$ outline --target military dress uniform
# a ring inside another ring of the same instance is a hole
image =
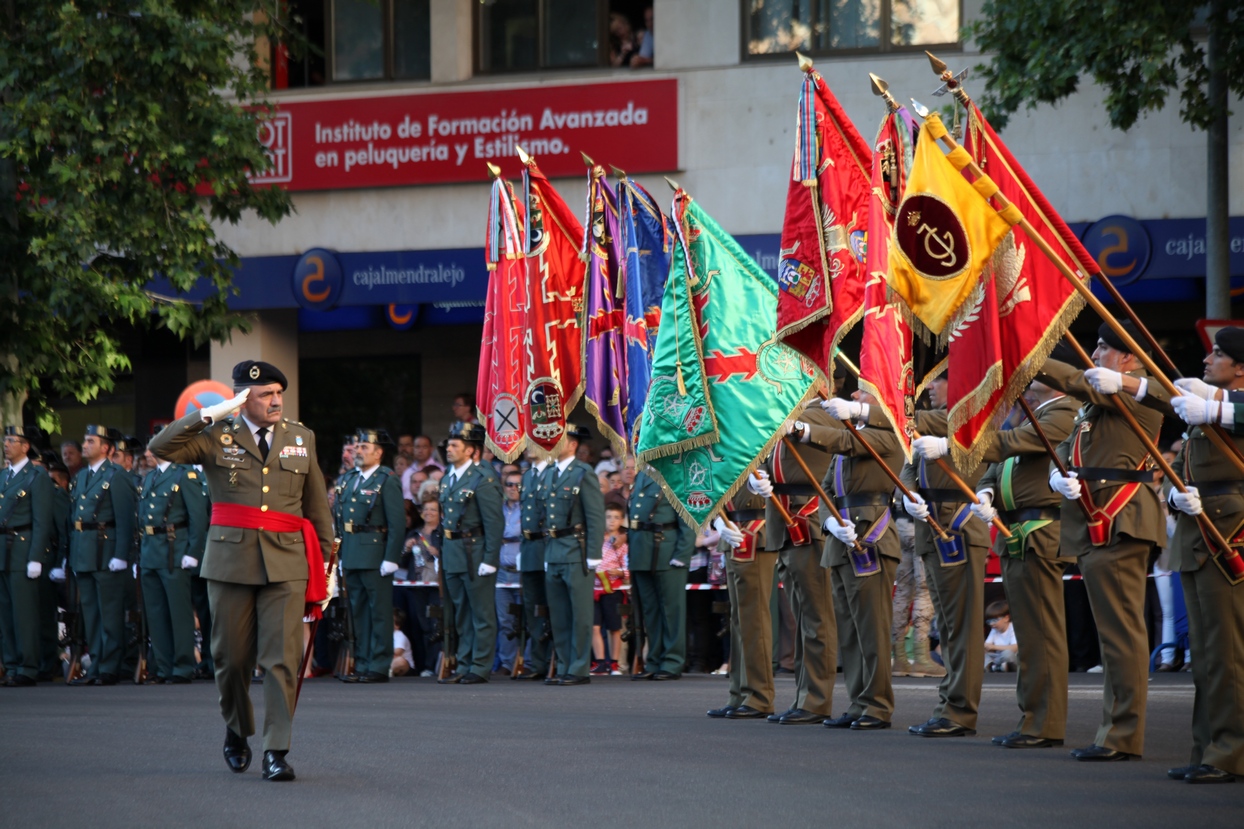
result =
[[[504,531],[501,485],[490,464],[471,462],[461,469],[453,467],[447,470],[439,491],[444,539],[441,556],[446,592],[453,605],[454,622],[458,639],[456,680],[472,673],[478,680],[487,680],[494,662],[497,630],[495,599],[496,574]],[[482,563],[495,569],[485,576],[478,571]]]
[[[158,677],[170,682],[190,683],[196,664],[194,655],[195,629],[188,558],[197,560],[201,554],[207,530],[208,513],[200,476],[192,467],[171,463],[148,472],[143,480],[138,505],[138,527],[140,534],[140,572],[144,610]]]
[[[369,682],[387,681],[393,658],[393,573],[381,574],[382,563],[389,562],[394,570],[402,554],[405,531],[405,515],[400,480],[387,466],[377,466],[365,478],[362,470],[354,469],[345,476],[336,506],[336,523],[338,536],[341,540],[340,559],[345,576],[355,633],[355,674]]]
[[[86,638],[92,661],[84,683],[115,684],[121,671],[126,641],[125,606],[132,577],[129,571],[135,557],[136,488],[133,476],[111,460],[104,460],[95,471],[85,466],[77,475],[71,495],[73,503],[70,528],[69,564],[77,577]],[[88,425],[88,434],[106,436],[110,430]],[[125,562],[125,568],[114,572],[108,567],[113,558]]]
[[[1016,699],[1022,715],[1013,734],[994,740],[1001,745],[1020,748],[1036,744],[1060,744],[1064,741],[1068,701],[1068,667],[1063,570],[1075,559],[1060,547],[1061,497],[1048,486],[1049,457],[1032,424],[1027,421],[1013,429],[995,432],[988,441],[981,460],[989,465],[977,486],[980,493],[991,492],[992,505],[1013,536],[1009,540],[999,534],[992,549],[1001,561],[1002,576],[1018,647]],[[1060,396],[1036,407],[1037,423],[1053,446],[1069,436],[1080,403],[1072,397]]]
[[[40,582],[48,577],[42,570],[50,565],[48,539],[53,523],[53,484],[45,470],[26,459],[19,469],[0,469],[0,642],[7,685],[33,685],[42,670],[42,648],[40,624]],[[31,564],[37,564],[40,573],[31,578]],[[23,434],[14,427],[6,427],[6,434]]]
[[[664,679],[681,677],[686,661],[686,602],[687,566],[695,549],[696,532],[680,518],[661,491],[659,483],[641,470],[636,475],[628,504],[627,518],[628,536],[628,559],[632,585],[643,619],[648,646],[643,673],[634,675],[634,679],[644,679],[660,676]]]
[[[40,678],[49,678],[62,673],[58,610],[60,603],[60,591],[51,578],[51,569],[65,568],[68,552],[69,534],[68,530],[72,504],[67,486],[62,488],[52,479],[52,520],[48,537],[47,562],[39,579],[39,591],[41,655]]]
[[[545,583],[544,560],[545,536],[543,526],[543,475],[548,462],[534,464],[523,473],[521,487],[520,504],[522,511],[521,527],[522,539],[520,545],[518,569],[520,573],[524,622],[528,635],[530,658],[525,664],[533,679],[543,678],[548,672],[552,638],[549,626],[548,604]]]
[[[1153,547],[1165,541],[1165,525],[1157,495],[1148,484],[1153,480],[1152,461],[1140,440],[1114,408],[1116,404],[1126,406],[1149,436],[1157,437],[1165,414],[1171,412],[1167,392],[1142,370],[1131,373],[1134,377],[1148,379],[1146,396],[1139,403],[1129,394],[1102,395],[1085,380],[1083,370],[1049,359],[1036,379],[1086,402],[1073,423],[1071,435],[1056,448],[1061,461],[1077,473],[1096,508],[1114,511],[1113,519],[1104,515],[1092,534],[1082,509],[1062,499],[1060,540],[1064,554],[1076,555],[1099,635],[1103,668],[1103,717],[1092,746],[1139,757],[1143,751],[1149,656],[1144,609],[1147,576]]]
[[[721,541],[720,548],[725,556],[725,568],[730,607],[729,695],[725,708],[709,715],[738,719],[756,718],[773,712],[772,623],[769,611],[777,553],[764,551],[764,499],[743,489],[727,503],[726,518],[744,534],[744,542],[738,548]]]
[[[599,559],[603,545],[604,531],[604,503],[598,480],[592,467],[572,457],[568,462],[554,462],[545,470],[542,481],[545,542],[546,592],[560,684],[576,684],[589,681],[593,616],[593,593],[596,574],[588,565],[587,559]],[[568,424],[568,434],[583,439],[585,431]]]
[[[212,627],[211,608],[206,579],[201,575],[203,556],[207,538],[206,532],[202,539],[202,545],[189,555],[197,559],[197,564],[187,571],[190,578],[191,598],[198,624],[200,653],[195,672],[196,678],[207,679],[214,679],[215,670],[211,647]],[[205,509],[210,517],[211,511],[211,499],[205,475],[200,474],[199,478],[204,496]]]

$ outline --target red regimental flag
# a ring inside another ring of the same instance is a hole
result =
[[[778,278],[777,338],[806,355],[820,369],[827,367],[833,350],[863,313],[866,233],[867,226],[870,153],[867,142],[861,137],[818,72],[806,71],[798,108],[796,149],[784,220]]]
[[[523,417],[528,444],[544,457],[555,455],[564,437],[567,414],[574,408],[582,394],[581,317],[583,312],[585,263],[578,256],[584,233],[582,224],[532,159],[524,169],[524,187],[527,200],[526,232],[528,309],[521,352],[525,371],[522,398]]]
[[[486,427],[486,445],[497,456],[509,462],[521,455],[525,440],[524,413],[521,404],[525,371],[522,346],[527,324],[527,261],[524,255],[521,232],[523,213],[508,182],[498,178],[492,184],[485,250],[490,272],[476,392],[478,418]]]

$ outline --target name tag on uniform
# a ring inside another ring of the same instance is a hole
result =
[[[286,446],[281,449],[279,457],[281,458],[292,457],[306,457],[308,456],[306,448],[301,446]]]

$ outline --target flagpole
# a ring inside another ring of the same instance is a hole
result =
[[[849,525],[822,486],[798,452],[788,437],[783,437],[783,442],[789,454],[794,458],[806,477],[811,481],[813,486],[820,498],[835,520],[844,528]],[[857,539],[852,545],[855,550],[861,551],[864,550]]]
[[[1233,549],[1207,515],[1202,512],[1195,517],[1203,533],[1221,552],[1223,570],[1234,583],[1244,580],[1244,559],[1241,559],[1239,552]],[[1156,445],[1126,406],[1116,398],[1112,400],[1114,408],[1125,420],[1174,487],[1181,493],[1188,493],[1188,488],[1165,459]],[[1086,367],[1092,368],[1095,364],[1076,339],[1068,333],[1064,336]]]
[[[1025,413],[1036,434],[1044,447],[1047,454],[1054,464],[1060,475],[1067,478],[1068,472],[1067,467],[1059,457],[1052,443],[1038,422],[1036,414],[1021,393],[1017,398],[1017,402]],[[1082,491],[1082,497],[1076,500],[1085,517],[1091,524],[1095,519],[1092,513],[1094,506],[1089,492],[1086,487]]]

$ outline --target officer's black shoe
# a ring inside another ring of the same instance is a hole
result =
[[[116,685],[120,678],[115,674],[105,673],[100,675],[97,680],[97,684],[107,686],[112,685]]]
[[[591,680],[590,676],[579,676],[567,674],[562,677],[558,683],[561,686],[570,686],[590,684]]]
[[[489,681],[486,677],[473,673],[467,673],[461,677],[460,683],[465,685],[486,683]],[[387,681],[387,677],[385,677],[385,681]]]
[[[997,736],[991,738],[991,744],[998,746],[1002,746],[1006,740],[1007,740],[1022,736],[1020,731],[1016,730],[1005,735]]]
[[[631,681],[645,680],[649,680],[653,678],[655,672],[648,671],[644,671],[639,673],[633,674],[631,676]]]
[[[706,716],[713,718],[725,718],[729,713],[737,708],[737,706],[730,706],[729,705],[719,708],[711,709],[706,712]]]
[[[923,737],[949,737],[972,736],[976,734],[975,730],[967,728],[944,718],[938,718],[918,727],[914,733]]]
[[[681,674],[663,670],[660,670],[651,675],[651,680],[658,681],[677,680],[681,678]]]
[[[10,674],[6,679],[5,684],[10,687],[32,687],[36,685],[36,680],[30,677],[20,674]]]
[[[1230,783],[1236,781],[1236,776],[1228,772],[1209,765],[1203,764],[1187,773],[1184,778],[1184,782],[1195,784],[1224,783]]]
[[[1077,761],[1092,762],[1104,762],[1127,761],[1138,756],[1093,744],[1087,747],[1073,750],[1071,754]]]
[[[1018,734],[1014,736],[1009,736],[1002,741],[1000,745],[1007,748],[1023,749],[1052,747],[1057,746],[1062,746],[1065,741],[1058,739],[1042,738],[1029,735]]]
[[[750,706],[744,705],[730,710],[726,713],[725,718],[735,720],[751,720],[766,719],[769,715],[765,712],[763,712]]]
[[[780,722],[781,717],[795,710],[793,707],[781,712],[777,712],[770,714],[766,718],[768,722],[776,724]]]
[[[937,723],[939,718],[933,717],[923,723],[917,725],[909,726],[908,732],[914,734],[919,734],[921,729],[931,725]]]
[[[840,729],[846,729],[851,727],[851,725],[857,718],[849,713],[845,713],[838,717],[822,719],[823,726],[827,728]]]
[[[174,675],[166,681],[169,684],[192,684],[192,679],[190,677],[178,675]]]
[[[547,677],[543,680],[543,684],[548,685],[558,685],[562,677],[563,676],[557,676],[553,677]]]
[[[850,724],[850,730],[881,730],[891,728],[891,722],[869,715],[863,715]]]
[[[779,724],[817,724],[822,723],[825,719],[825,714],[818,714],[798,708],[797,708],[782,715],[779,720]]]
[[[452,674],[446,677],[437,679],[438,684],[457,684],[461,682],[464,675],[460,674]]]
[[[265,751],[263,758],[263,779],[271,781],[291,781],[295,779],[294,769],[285,760],[286,751]]]
[[[1188,774],[1200,768],[1200,765],[1188,765],[1169,769],[1168,768],[1167,775],[1170,779],[1181,781],[1185,780]]]
[[[231,771],[238,773],[245,772],[251,763],[252,753],[246,738],[234,734],[231,729],[227,728],[223,751],[225,760]]]
[[[389,675],[377,672],[368,672],[367,674],[360,677],[358,681],[361,683],[387,683],[389,680]]]
[[[66,683],[71,686],[90,686],[96,684],[96,679],[86,676],[81,676]]]
[[[349,674],[336,676],[341,681],[347,683],[359,683],[362,679],[362,675],[353,673]]]
[[[532,671],[519,677],[511,677],[511,679],[518,679],[530,681],[543,681],[546,677],[547,669],[539,671]]]

